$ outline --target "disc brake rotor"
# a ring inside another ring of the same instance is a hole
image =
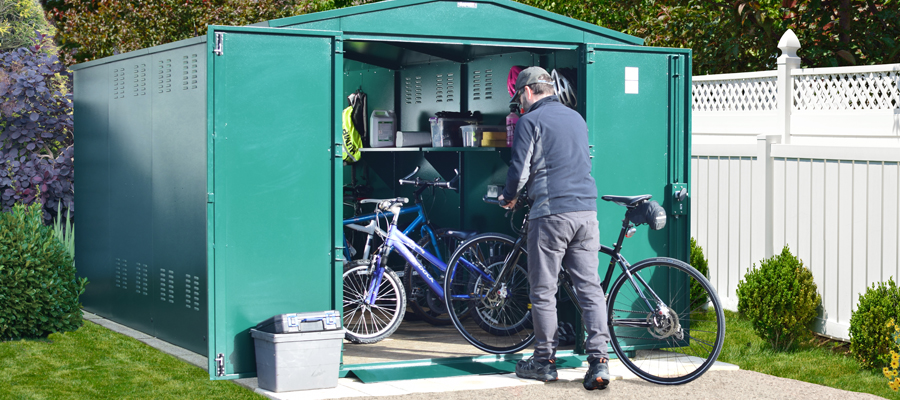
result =
[[[683,338],[683,332],[681,328],[678,316],[671,308],[664,308],[658,310],[655,312],[648,315],[646,321],[650,327],[649,326],[648,331],[655,339],[664,339],[674,336],[680,340]]]

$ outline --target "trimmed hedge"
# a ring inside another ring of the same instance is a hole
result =
[[[894,329],[887,324],[891,320],[900,321],[900,290],[891,277],[888,282],[879,282],[867,288],[866,292],[860,295],[856,311],[851,315],[849,332],[851,353],[862,365],[868,368],[882,368],[891,362],[891,350],[900,351],[900,347],[893,339]]]
[[[817,314],[817,309],[821,302],[811,271],[796,257],[790,251],[786,244],[780,255],[760,261],[760,267],[751,269],[737,285],[738,311],[750,319],[755,330],[759,337],[767,341],[776,349],[783,350],[791,348],[801,339],[810,334],[807,327]]]

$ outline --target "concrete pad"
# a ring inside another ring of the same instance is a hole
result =
[[[257,388],[255,392],[274,400],[318,400],[339,398],[365,397],[370,395],[361,392],[349,387],[339,385],[338,387],[329,389],[320,389],[299,391],[276,393]]]
[[[358,380],[350,378],[343,378],[339,380],[339,386],[348,387],[363,393],[368,396],[383,396],[402,395],[411,393],[409,391],[392,385],[388,382],[384,382],[376,384],[366,384]]]
[[[237,379],[232,381],[273,400],[322,400],[326,399],[401,395],[472,390],[487,390],[514,387],[537,387],[544,382],[518,378],[513,374],[497,374],[493,375],[477,375],[381,382],[366,384],[354,378],[340,378],[336,388],[278,393],[271,392],[258,388],[258,378]],[[456,356],[481,356],[486,355],[467,344],[452,327],[434,328],[424,323],[404,322],[392,338],[373,345],[345,345],[344,364],[359,363],[362,359],[371,362],[383,362]],[[208,367],[207,358],[156,338],[85,311],[85,320],[137,339],[146,344],[204,370]],[[612,380],[637,379],[619,360],[609,360],[610,373]],[[580,382],[587,370],[587,362],[578,368],[558,370],[560,381]],[[739,371],[739,366],[717,361],[712,367],[711,371]],[[437,340],[430,333],[434,333],[441,338]]]
[[[408,380],[384,382],[384,383],[404,390],[410,393],[421,393],[442,392],[464,390],[478,390],[502,388],[527,384],[540,384],[541,382],[530,380],[521,380],[513,374],[503,374],[501,375],[473,375],[453,377]]]

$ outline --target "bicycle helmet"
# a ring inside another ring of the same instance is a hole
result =
[[[508,74],[507,85],[509,96],[512,98],[516,92],[516,87],[515,87],[518,76],[526,67],[524,66],[519,66],[517,65],[510,68],[510,70]]]
[[[577,96],[574,87],[564,75],[562,72],[558,72],[558,70],[554,69],[551,74],[555,93],[563,104],[573,109],[577,108]]]

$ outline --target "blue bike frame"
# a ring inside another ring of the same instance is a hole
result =
[[[416,212],[418,215],[403,231],[403,235],[409,235],[412,231],[421,226],[422,230],[421,234],[423,237],[427,234],[432,242],[432,246],[438,254],[436,255],[441,258],[440,250],[437,245],[437,240],[432,230],[428,225],[424,225],[426,218],[424,211],[421,205],[414,205],[416,206],[401,208],[398,214],[402,215]],[[379,214],[372,213],[365,215],[343,220],[344,225],[373,221]],[[351,257],[348,242],[344,234],[344,258],[349,261]],[[387,212],[380,215],[389,218],[393,216],[393,212]]]
[[[386,245],[391,249],[395,250],[416,269],[429,287],[440,298],[444,298],[444,292],[441,286],[416,258],[413,254],[414,252],[420,255],[443,272],[447,270],[447,265],[437,257],[421,247],[406,235],[406,232],[399,232],[394,226],[390,226],[388,233],[388,239]],[[381,266],[382,259],[379,254],[376,261],[375,276],[370,283],[368,290],[369,295],[366,300],[368,304],[374,304],[375,300],[375,288],[379,287],[383,276],[383,269]],[[494,280],[482,270],[464,259],[460,259],[463,264],[468,268],[478,272],[488,282],[492,284]],[[432,241],[436,240],[432,235]]]

